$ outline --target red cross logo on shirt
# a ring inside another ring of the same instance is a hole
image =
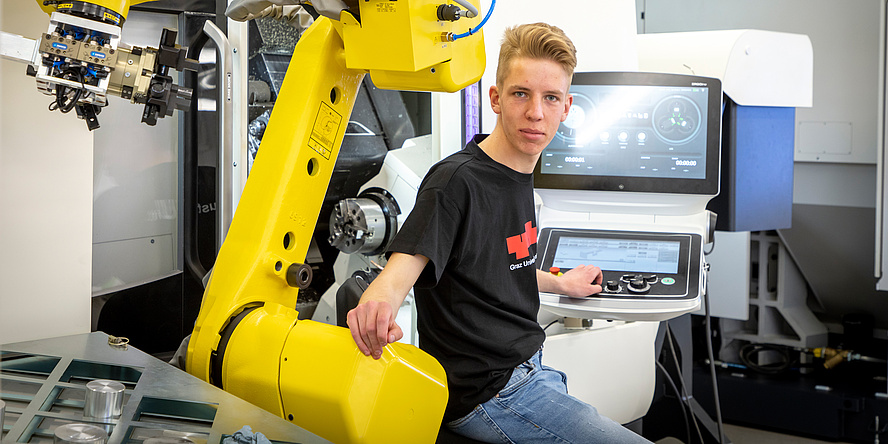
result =
[[[516,259],[522,259],[530,256],[529,247],[537,242],[537,229],[532,226],[532,221],[528,221],[525,225],[525,232],[521,234],[507,238],[506,240],[509,254],[516,254]]]

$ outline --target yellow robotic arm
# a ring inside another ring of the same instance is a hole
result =
[[[48,14],[55,12],[59,12],[76,15],[88,15],[94,19],[99,19],[118,26],[122,26],[129,11],[130,6],[137,4],[144,3],[153,0],[91,0],[87,1],[69,0],[54,1],[36,0],[41,9]]]
[[[446,377],[440,365],[431,357],[413,346],[395,343],[388,346],[379,361],[360,354],[347,329],[300,319],[295,308],[299,289],[308,286],[312,270],[304,263],[315,225],[362,78],[368,73],[379,88],[437,91],[455,91],[480,79],[485,65],[482,34],[466,32],[480,23],[480,18],[438,19],[439,11],[447,0],[358,1],[341,10],[338,21],[321,16],[304,34],[297,45],[253,167],[227,235],[217,258],[188,347],[187,371],[336,443],[434,442],[447,400]],[[464,34],[465,38],[453,39],[454,34]]]

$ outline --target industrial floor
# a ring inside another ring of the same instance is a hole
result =
[[[724,428],[726,436],[732,444],[816,444],[829,442],[835,444],[849,444],[841,442],[824,441],[773,432],[738,426],[729,424],[725,424]],[[681,440],[674,438],[664,438],[656,442],[656,444],[684,444]]]
[[[811,444],[831,442],[790,435],[726,424],[724,427],[725,433],[734,444]],[[838,444],[848,444],[839,441]]]

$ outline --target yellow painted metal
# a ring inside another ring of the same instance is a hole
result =
[[[444,370],[432,357],[413,346],[397,343],[385,347],[382,358],[375,360],[360,353],[347,329],[310,321],[300,321],[294,327],[283,351],[281,362],[281,392],[287,394],[283,401],[286,418],[292,417],[296,423],[335,443],[435,443],[448,395]]]
[[[220,250],[189,343],[186,370],[205,381],[222,381],[223,388],[336,443],[434,442],[447,400],[446,378],[442,367],[430,356],[410,344],[390,344],[379,361],[361,355],[347,329],[296,318],[297,289],[287,284],[287,269],[304,262],[362,78],[369,71],[377,87],[453,92],[480,79],[485,61],[481,34],[429,49],[427,44],[442,37],[430,0],[417,0],[415,9],[406,2],[361,2],[361,17],[374,25],[358,25],[349,12],[343,12],[341,23],[320,17],[299,40],[257,156],[226,238]],[[373,40],[383,46],[402,37],[391,32],[402,25],[410,27],[410,44],[419,49],[388,54],[361,40]],[[233,318],[247,309],[252,309],[233,330],[224,350],[220,350],[221,333]],[[362,60],[367,66],[350,66],[348,55],[372,47],[376,55]],[[384,15],[386,7],[407,8],[408,18],[375,17],[369,6]],[[225,352],[220,375],[213,374],[213,354]],[[355,46],[347,46],[345,34],[363,42]],[[410,60],[392,63],[385,59],[404,57]]]
[[[298,290],[286,284],[287,267],[304,261],[347,124],[364,71],[346,69],[341,38],[332,21],[322,18],[306,31],[297,45],[287,74],[262,141],[261,148],[243,192],[226,238],[219,252],[189,344],[187,370],[196,376],[209,381],[210,355],[217,347],[220,332],[228,319],[246,306],[260,302],[295,308]]]
[[[486,64],[482,32],[454,41],[448,41],[447,35],[463,33],[479,25],[481,16],[470,19],[464,18],[455,22],[437,20],[437,7],[441,4],[441,0],[417,0],[413,1],[360,1],[360,22],[348,12],[343,12],[341,18],[346,51],[347,66],[352,69],[368,70],[376,87],[389,89],[454,92],[478,81],[483,73]],[[478,0],[471,2],[478,6]]]
[[[397,1],[382,1],[360,2],[360,23],[343,21],[343,36],[347,50],[346,57],[348,67],[355,69],[378,69],[413,72],[432,66],[452,58],[452,50],[449,42],[442,41],[441,35],[452,31],[452,22],[438,21],[436,17],[436,9],[441,0],[416,0],[411,2]]]
[[[279,416],[284,416],[279,385],[279,362],[281,353],[291,328],[297,321],[298,313],[293,308],[271,303],[267,303],[249,313],[238,325],[231,337],[226,348],[222,372],[222,383],[225,390],[262,408]]]
[[[371,69],[369,72],[375,86],[384,89],[450,92],[458,91],[478,81],[483,73],[485,63],[485,54],[483,42],[479,40],[481,44],[459,40],[453,44],[463,45],[460,49],[461,56],[415,73]],[[479,32],[476,36],[481,37]]]
[[[247,308],[262,306],[249,313],[234,329],[224,353],[221,379],[224,389],[337,443],[421,442],[412,437],[425,437],[433,443],[446,405],[446,381],[442,367],[432,358],[412,345],[394,344],[387,348],[383,361],[361,355],[347,329],[305,320],[297,322],[296,302],[298,290],[286,284],[287,267],[304,261],[364,71],[347,69],[339,24],[322,17],[300,38],[263,139],[262,144],[225,240],[217,258],[189,344],[186,370],[207,382],[211,379],[211,355],[218,349],[222,331],[231,318]],[[409,428],[392,427],[390,412],[407,415]],[[391,439],[406,434],[410,440]]]
[[[223,372],[223,386],[225,390],[335,443],[431,443],[435,441],[448,396],[445,371],[435,359],[415,347],[398,343],[387,346],[378,361],[360,353],[347,329],[307,320],[297,321],[294,309],[273,304],[267,304],[252,311],[238,324],[226,348]]]
[[[148,2],[154,0],[89,0],[85,1],[81,0],[76,0],[82,3],[87,3],[102,7],[114,12],[126,19],[130,6],[137,4]],[[36,0],[39,7],[48,14],[50,14],[60,8],[64,9],[67,4],[72,4],[73,2],[60,1],[59,3],[49,4],[45,4],[43,0]]]

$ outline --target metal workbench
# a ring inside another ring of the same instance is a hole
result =
[[[276,443],[323,443],[327,441],[291,423],[192,376],[131,346],[111,345],[108,335],[100,332],[10,344],[0,345],[0,398],[6,403],[1,443],[53,443],[54,429],[65,424],[82,423],[103,427],[109,434],[109,443],[140,443],[151,438],[186,438],[198,444],[215,444],[247,425]],[[87,382],[98,379],[117,380],[125,385],[123,410],[119,419],[84,420],[83,410]]]

